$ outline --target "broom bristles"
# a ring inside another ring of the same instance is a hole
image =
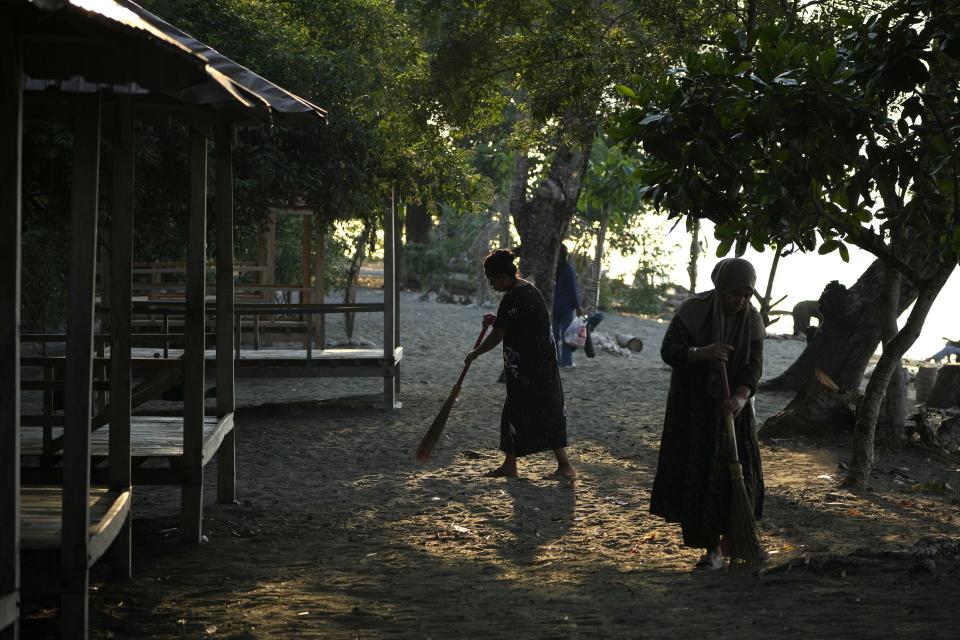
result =
[[[732,564],[739,562],[749,564],[755,563],[763,559],[764,553],[760,544],[753,507],[744,483],[742,468],[739,463],[732,463],[731,468],[731,507],[728,536],[728,548]]]
[[[455,384],[447,398],[430,427],[428,431],[422,439],[417,448],[415,455],[417,460],[421,462],[427,461],[436,447],[445,428],[454,403],[460,391],[460,385]]]

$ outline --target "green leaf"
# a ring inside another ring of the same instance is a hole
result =
[[[848,249],[846,245],[842,243],[838,243],[837,248],[842,260],[846,263],[850,262],[849,261],[849,254]]]
[[[736,53],[741,51],[741,40],[733,30],[727,30],[720,33],[720,41],[723,47],[729,52]]]
[[[625,97],[633,99],[637,99],[637,95],[634,90],[627,86],[622,84],[616,84],[615,87],[616,92]]]
[[[729,253],[733,243],[733,238],[725,238],[720,241],[717,247],[716,252],[716,257],[725,257]]]

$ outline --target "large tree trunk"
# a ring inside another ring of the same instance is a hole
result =
[[[761,439],[807,437],[819,438],[850,434],[855,422],[855,412],[852,407],[857,403],[857,391],[842,391],[822,371],[816,371],[797,395],[782,411],[766,420],[760,429],[758,435]]]
[[[373,232],[373,227],[371,223],[365,221],[363,229],[356,241],[354,252],[348,270],[344,293],[344,304],[355,304],[357,288],[359,275],[366,252],[367,245]],[[344,313],[346,338],[352,338],[355,326],[355,313]]]
[[[939,270],[922,285],[912,310],[905,325],[886,346],[880,359],[869,380],[857,414],[851,462],[845,483],[848,487],[861,488],[866,486],[874,463],[876,426],[881,406],[891,377],[899,366],[904,353],[915,341],[919,335],[930,308],[955,267],[956,263],[940,264]]]
[[[560,141],[554,151],[547,176],[539,183],[531,196],[526,195],[529,162],[524,153],[519,156],[511,193],[511,210],[521,241],[521,273],[536,285],[544,297],[548,308],[552,308],[556,264],[560,244],[575,211],[597,126],[593,119],[583,120],[574,118],[567,121],[560,131]]]
[[[432,220],[427,208],[426,204],[409,202],[406,206],[405,221],[406,242],[424,245],[429,244],[429,233],[432,227]]]
[[[882,315],[876,312],[877,301],[881,298],[884,280],[882,263],[876,259],[849,290],[834,280],[826,286],[819,301],[823,319],[817,332],[798,359],[781,375],[761,385],[762,389],[799,391],[816,369],[821,369],[842,389],[858,389],[868,362],[880,342]],[[916,288],[905,278],[901,283],[898,316],[917,298]]]
[[[896,446],[902,443],[906,437],[906,398],[905,371],[900,361],[896,365],[887,388],[878,422],[877,436],[881,443],[892,446]],[[888,350],[891,341],[897,334],[898,298],[902,276],[891,266],[887,264],[884,275],[885,279],[884,294],[881,302],[882,320],[881,335],[884,351]]]

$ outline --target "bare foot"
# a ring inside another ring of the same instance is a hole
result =
[[[572,480],[576,478],[576,473],[571,465],[560,466],[559,468],[552,473],[545,477],[549,479],[565,479]]]
[[[502,465],[499,467],[483,474],[484,477],[517,477],[518,475],[516,467],[511,467],[506,465]]]

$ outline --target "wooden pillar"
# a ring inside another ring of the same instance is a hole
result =
[[[207,137],[203,132],[190,129],[190,186],[186,273],[186,290],[184,332],[185,349],[184,356],[184,405],[181,516],[180,530],[182,543],[196,545],[201,542],[202,530],[203,473],[202,462],[205,383],[204,379],[206,231]]]
[[[383,276],[384,284],[383,293],[384,315],[383,320],[384,336],[383,340],[384,348],[384,359],[390,366],[390,372],[384,375],[384,407],[389,410],[396,408],[396,398],[395,379],[393,373],[393,355],[395,343],[395,308],[396,303],[395,254],[395,227],[393,194],[387,209],[384,214],[383,224],[384,236],[384,263]]]
[[[109,445],[109,485],[111,490],[121,492],[131,490],[131,465],[130,458],[131,436],[131,349],[132,311],[131,302],[134,189],[134,122],[132,97],[118,94],[115,99],[116,120],[112,129],[113,154],[111,208],[110,287],[111,331]],[[114,574],[121,578],[129,578],[131,574],[131,529],[128,515],[127,521],[115,540],[110,551]]]
[[[300,287],[300,304],[311,303],[311,268],[312,262],[311,258],[312,238],[312,215],[303,215],[302,226],[302,278]],[[304,347],[309,353],[312,348],[313,330],[313,314],[305,314],[301,316],[309,324],[304,333]]]
[[[235,408],[234,369],[233,351],[234,347],[234,306],[233,269],[234,257],[233,224],[233,180],[232,157],[233,127],[228,121],[217,124],[215,131],[216,220],[216,396],[218,417],[223,418],[233,413]],[[220,503],[232,503],[236,500],[235,479],[236,422],[232,430],[224,437],[217,454],[217,496]]]
[[[60,628],[62,638],[86,638],[88,622],[88,549],[90,462],[90,443],[95,276],[96,266],[100,120],[101,95],[95,94],[75,96],[71,210],[71,235],[67,303],[67,335],[64,382],[64,428],[61,562],[63,571],[63,585]]]
[[[318,221],[316,228],[316,247],[314,273],[314,288],[313,301],[318,304],[325,304],[325,227],[322,221]],[[312,318],[315,324],[315,334],[317,337],[320,351],[326,349],[325,326],[325,315],[321,314]]]
[[[277,215],[275,211],[271,211],[269,218],[269,229],[263,234],[264,248],[264,265],[265,269],[262,273],[261,283],[265,285],[272,285],[276,284],[276,247]],[[275,299],[275,290],[265,288],[261,294],[262,301],[269,303],[273,303]]]
[[[19,508],[20,462],[19,458],[20,376],[19,362],[21,199],[22,116],[21,57],[19,37],[10,24],[0,29],[0,639],[13,640],[18,636],[20,569],[19,557],[20,537]]]

